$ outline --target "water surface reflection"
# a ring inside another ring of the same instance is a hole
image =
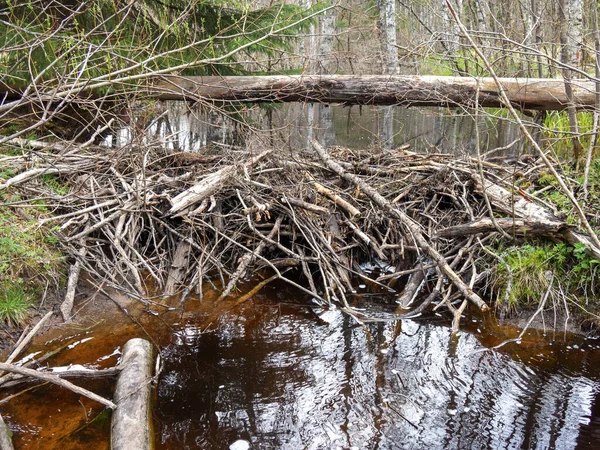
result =
[[[600,438],[600,383],[597,375],[598,347],[591,340],[578,343],[545,345],[533,349],[524,342],[522,353],[518,345],[499,351],[485,350],[476,332],[463,332],[453,336],[446,326],[408,321],[383,323],[361,326],[339,311],[330,311],[319,321],[298,307],[263,303],[245,306],[242,310],[221,318],[215,331],[202,333],[199,327],[189,324],[178,331],[164,351],[165,367],[159,386],[156,418],[159,448],[225,448],[240,438],[251,442],[251,448],[313,449],[348,448],[366,449],[457,448],[497,449],[526,448],[595,448]],[[558,354],[564,357],[561,364],[555,363]]]

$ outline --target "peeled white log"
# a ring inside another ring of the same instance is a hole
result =
[[[128,341],[125,345],[123,351],[121,366],[121,372],[118,378],[114,398],[117,407],[112,416],[111,437],[111,450],[148,450],[153,448],[153,435],[151,405],[151,390],[153,366],[153,348],[151,343],[143,339],[136,338]]]

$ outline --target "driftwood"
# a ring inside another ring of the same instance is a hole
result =
[[[477,98],[480,105],[486,107],[502,107],[498,88],[492,78],[480,78],[441,76],[333,75],[312,76],[308,75],[282,75],[278,76],[195,77],[163,76],[149,87],[150,95],[163,100],[189,100],[251,102],[309,102],[355,104],[423,106],[455,106],[459,105],[474,106]],[[501,82],[510,100],[515,106],[523,109],[546,110],[565,110],[569,102],[564,89],[563,79],[501,78]],[[579,108],[593,108],[595,104],[595,86],[592,80],[571,80],[575,106]]]
[[[117,382],[114,399],[118,407],[113,412],[111,430],[111,450],[148,450],[153,448],[152,420],[151,407],[151,389],[153,365],[153,349],[151,343],[143,339],[136,338],[128,341],[124,346],[121,365],[122,370]]]

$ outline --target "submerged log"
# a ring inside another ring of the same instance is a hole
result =
[[[423,106],[455,106],[459,105],[474,106],[477,98],[480,105],[486,107],[503,107],[499,90],[492,78],[480,78],[440,76],[332,75],[315,76],[309,75],[282,75],[278,76],[238,76],[223,77],[211,76],[201,77],[163,76],[148,86],[149,95],[162,100],[222,101],[260,103],[265,102],[307,102],[356,104]],[[569,102],[565,93],[563,79],[511,78],[500,78],[501,83],[513,105],[521,109],[544,110],[564,110]],[[575,106],[579,108],[593,108],[595,104],[595,87],[592,80],[571,80]]]
[[[122,371],[118,379],[114,397],[117,408],[113,411],[111,431],[111,450],[147,450],[153,447],[152,419],[151,410],[151,388],[153,364],[153,351],[151,343],[143,339],[136,338],[128,341],[123,348]]]

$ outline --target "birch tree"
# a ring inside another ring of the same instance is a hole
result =
[[[396,7],[395,0],[378,0],[378,4],[380,21],[380,36],[383,55],[383,73],[389,75],[395,75],[399,72],[397,39],[396,30]],[[381,142],[384,148],[390,148],[393,144],[394,106],[386,106],[382,108],[383,114],[383,121]]]

